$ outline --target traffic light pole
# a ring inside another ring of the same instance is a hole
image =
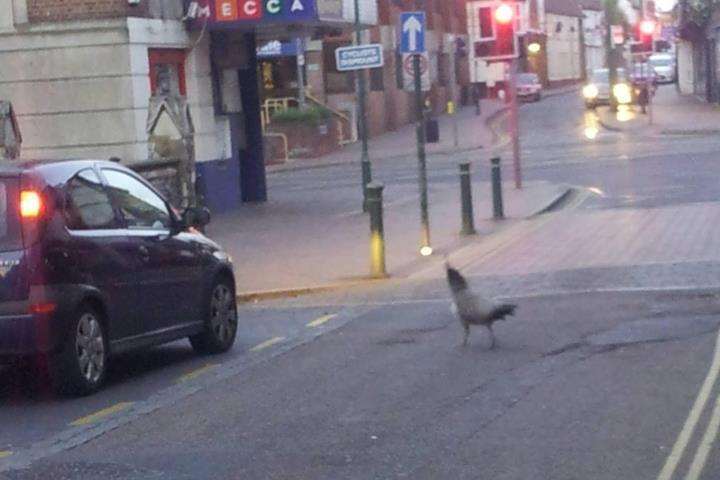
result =
[[[363,209],[364,213],[368,211],[368,194],[366,186],[372,181],[371,166],[369,155],[368,138],[366,114],[366,94],[367,88],[366,83],[366,79],[364,71],[356,71],[358,104],[358,127],[361,144],[361,163],[362,177]],[[360,21],[360,11],[359,0],[354,0],[355,25],[356,45],[362,45],[362,31]]]
[[[606,60],[609,76],[609,86],[610,90],[609,94],[610,106],[612,111],[616,113],[618,104],[614,94],[613,93],[613,87],[617,82],[617,72],[614,59],[614,40],[612,37],[612,22],[614,18],[613,12],[611,10],[610,1],[606,0],[604,2],[604,13],[606,25],[605,38],[606,56]]]
[[[508,92],[511,96],[510,115],[510,127],[513,155],[514,178],[516,190],[522,188],[521,156],[520,147],[519,117],[518,106],[517,83],[517,59],[512,59],[509,63],[509,85]]]
[[[413,57],[413,69],[417,125],[416,129],[417,133],[417,145],[419,176],[420,206],[421,214],[421,239],[420,244],[421,250],[421,254],[428,255],[432,252],[430,238],[430,231],[428,207],[428,187],[426,157],[426,139],[425,124],[424,105],[422,95],[422,78],[420,62],[421,55],[415,54]]]

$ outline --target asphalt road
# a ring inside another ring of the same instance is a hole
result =
[[[196,358],[184,342],[121,358],[113,367],[108,388],[91,398],[61,399],[53,396],[31,370],[0,370],[0,478],[22,479],[372,478],[630,479],[720,478],[720,457],[715,440],[720,413],[713,410],[719,394],[714,372],[720,365],[714,354],[720,310],[720,232],[716,153],[720,141],[711,137],[654,137],[599,131],[587,137],[588,117],[575,93],[547,99],[521,108],[525,178],[592,187],[596,193],[575,210],[557,212],[520,225],[512,241],[482,255],[469,255],[464,269],[476,289],[518,303],[518,316],[497,328],[499,348],[489,352],[483,332],[473,332],[470,348],[459,348],[460,328],[451,314],[440,270],[425,278],[325,295],[242,306],[239,343],[229,355]],[[269,187],[311,206],[319,191],[335,191],[330,209],[352,208],[357,199],[351,166],[273,174]],[[415,188],[413,159],[376,163],[375,174],[400,194]],[[456,180],[456,158],[437,156],[430,160],[430,180],[436,187]],[[475,176],[483,178],[489,152],[476,152]]]

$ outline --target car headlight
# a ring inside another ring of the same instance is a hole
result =
[[[613,86],[613,94],[619,104],[628,104],[632,103],[632,90],[627,84],[623,83],[619,83]]]
[[[597,86],[593,84],[589,84],[584,87],[582,92],[584,97],[587,99],[593,99],[597,97],[599,93]]]

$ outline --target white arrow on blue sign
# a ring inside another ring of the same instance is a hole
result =
[[[400,16],[400,34],[401,38],[400,47],[401,53],[421,53],[425,52],[425,42],[426,18],[424,12],[403,12]]]

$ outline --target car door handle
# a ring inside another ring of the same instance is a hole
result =
[[[144,246],[139,246],[138,249],[140,255],[142,260],[146,262],[149,261],[150,257],[150,253],[148,248]]]

